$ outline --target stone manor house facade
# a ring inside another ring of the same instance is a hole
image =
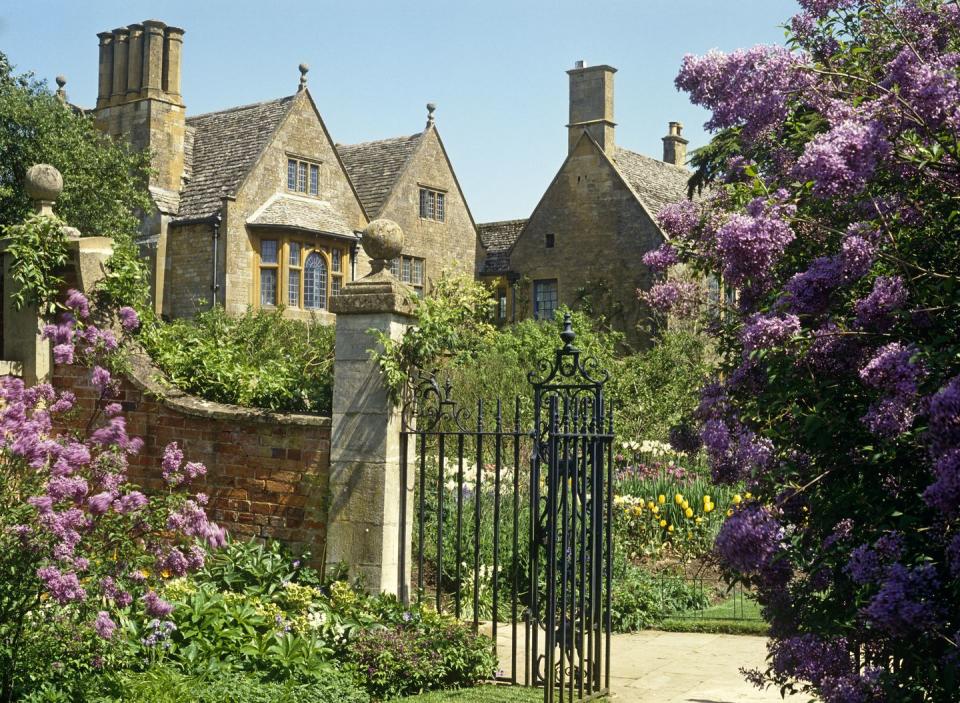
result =
[[[415,134],[350,145],[335,143],[307,86],[308,66],[301,64],[298,90],[289,96],[188,117],[180,87],[184,30],[152,19],[99,34],[99,79],[95,121],[106,134],[127,139],[135,149],[151,149],[153,173],[149,186],[155,209],[142,218],[140,247],[149,264],[155,310],[168,317],[190,316],[216,302],[235,315],[248,309],[284,307],[286,316],[333,321],[329,300],[347,283],[368,273],[371,265],[358,246],[360,232],[374,218],[394,219],[406,233],[402,255],[391,264],[395,274],[418,294],[429,294],[431,282],[444,270],[463,271],[491,284],[496,296],[498,321],[551,317],[558,305],[596,304],[601,290],[610,320],[634,342],[639,340],[636,289],[650,286],[651,276],[639,259],[664,240],[653,216],[662,205],[686,197],[685,144],[679,123],[671,122],[661,161],[616,146],[613,116],[613,67],[577,65],[571,72],[567,157],[529,218],[476,224],[434,121],[435,106],[428,103],[426,127]]]

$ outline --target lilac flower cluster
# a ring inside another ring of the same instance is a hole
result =
[[[737,50],[727,55],[714,49],[703,56],[685,55],[675,84],[678,89],[688,92],[693,103],[711,110],[713,114],[704,127],[711,130],[742,125],[751,138],[782,123],[788,112],[788,103],[791,95],[809,84],[809,79],[800,69],[806,58],[779,46],[757,46],[747,50]]]
[[[854,670],[849,643],[845,638],[827,639],[811,633],[807,633],[783,639],[771,644],[770,649],[771,668],[779,675],[789,674],[809,681],[819,686],[825,678],[845,676]]]
[[[697,228],[700,220],[700,214],[695,203],[689,199],[675,203],[669,204],[662,207],[658,213],[656,219],[662,230],[671,237],[680,240],[689,240],[693,231]]]
[[[654,272],[664,272],[671,266],[679,262],[679,258],[674,248],[669,243],[665,243],[656,249],[645,253],[642,257],[642,262]]]
[[[752,283],[763,286],[770,282],[774,268],[795,236],[788,222],[771,212],[758,212],[754,214],[734,214],[716,233],[716,248],[723,270],[724,277],[729,284],[739,287]]]
[[[705,421],[700,437],[710,460],[712,479],[719,484],[733,484],[751,477],[769,466],[773,459],[773,446],[770,441],[759,436],[738,422],[714,419]]]
[[[715,550],[725,566],[745,576],[756,577],[760,583],[766,587],[784,586],[790,574],[785,560],[779,558],[784,548],[785,531],[768,509],[755,502],[744,505],[723,523],[715,541]]]
[[[918,384],[927,374],[922,362],[916,361],[917,349],[894,342],[883,347],[861,368],[859,375],[862,382],[869,387],[882,391],[885,396],[872,405],[861,419],[870,431],[881,437],[895,437],[911,427],[916,416],[916,402],[918,394]]]
[[[795,175],[803,180],[813,182],[813,193],[821,198],[848,197],[859,193],[871,179],[878,165],[890,152],[890,146],[885,137],[885,130],[879,122],[871,121],[865,123],[849,120],[839,124],[829,131],[811,140],[796,165]]]
[[[906,302],[908,298],[908,292],[901,276],[878,276],[874,283],[874,287],[868,295],[854,304],[854,309],[856,314],[855,323],[857,327],[874,331],[887,331],[893,323],[892,313],[901,308]]]
[[[696,283],[685,281],[666,281],[655,283],[648,291],[638,290],[638,298],[645,303],[655,312],[662,315],[672,314],[684,316],[692,314],[696,311],[700,292]]]
[[[179,487],[189,484],[206,475],[206,467],[202,464],[194,462],[183,463],[184,455],[177,443],[173,441],[165,449],[161,465],[162,477],[167,484],[173,487]]]
[[[894,563],[886,568],[878,591],[861,613],[873,626],[893,635],[901,634],[905,632],[921,632],[936,625],[939,617],[939,607],[936,601],[936,597],[940,584],[935,565],[930,564],[909,568],[899,563]]]
[[[928,505],[937,509],[950,519],[960,516],[960,376],[955,376],[931,398],[929,405],[930,420],[928,433],[930,449],[933,460],[933,472],[934,480],[924,491],[923,498]]]
[[[791,314],[782,315],[758,313],[749,318],[740,335],[745,353],[757,349],[769,349],[775,346],[781,345],[800,331],[800,322],[798,316]]]
[[[960,63],[960,56],[955,53],[939,55],[936,51],[918,52],[916,46],[905,46],[887,67],[888,77],[883,86],[890,88],[896,87],[899,99],[907,103],[914,114],[930,128],[937,128],[944,125],[955,132],[960,126],[960,81],[957,76],[957,68]]]
[[[856,4],[856,0],[799,0],[799,5],[816,18],[822,18],[831,12],[841,9],[851,7]]]

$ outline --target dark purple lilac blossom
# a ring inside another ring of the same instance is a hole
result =
[[[112,620],[109,612],[100,610],[93,624],[93,628],[100,637],[106,640],[110,640],[113,636],[117,624]]]
[[[725,280],[731,285],[739,287],[752,283],[763,287],[771,281],[773,270],[783,254],[787,246],[796,238],[788,222],[768,214],[750,215],[735,214],[716,232],[716,249],[722,266]]]
[[[875,280],[873,290],[865,297],[854,304],[854,310],[856,314],[855,326],[875,331],[887,331],[893,323],[892,314],[906,303],[909,295],[904,282],[900,276],[880,276]]]
[[[791,314],[779,315],[758,313],[751,317],[747,322],[740,335],[745,353],[757,349],[767,349],[783,344],[800,331],[800,322],[798,316]]]
[[[785,576],[789,579],[789,573],[782,570],[787,561],[778,559],[784,548],[784,529],[768,509],[755,502],[744,505],[723,523],[715,541],[715,550],[725,566],[741,574],[756,578],[767,585],[771,585],[775,582],[783,585]]]
[[[931,564],[909,568],[897,562],[886,568],[879,590],[862,612],[865,618],[874,626],[892,635],[899,635],[905,632],[921,632],[938,624],[940,609],[936,600],[940,584],[935,567]]]

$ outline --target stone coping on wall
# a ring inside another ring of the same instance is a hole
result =
[[[0,360],[0,376],[11,376],[22,377],[23,371],[22,362],[18,361],[4,360]]]
[[[140,348],[134,348],[129,352],[127,378],[137,389],[152,395],[169,408],[187,415],[209,418],[269,424],[289,424],[313,427],[331,427],[331,418],[326,416],[294,413],[283,413],[205,400],[168,385],[162,379],[164,374],[152,361],[147,353]]]

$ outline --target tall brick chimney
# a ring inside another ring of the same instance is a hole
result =
[[[137,151],[148,147],[152,153],[152,166],[156,173],[151,178],[150,187],[179,193],[184,170],[185,109],[180,92],[181,54],[184,30],[156,20],[148,20],[99,34],[99,70],[98,95],[95,114],[97,126],[112,137],[124,137]]]
[[[585,67],[584,60],[576,61],[574,69],[568,71],[570,91],[569,104],[568,148],[571,152],[585,130],[607,154],[612,155],[615,147],[614,134],[616,125],[613,121],[614,109],[614,74],[617,69],[607,65]]]
[[[686,146],[689,141],[681,136],[683,126],[680,122],[670,121],[668,127],[668,134],[662,138],[663,144],[663,162],[670,163],[679,166],[685,166],[686,162]]]

